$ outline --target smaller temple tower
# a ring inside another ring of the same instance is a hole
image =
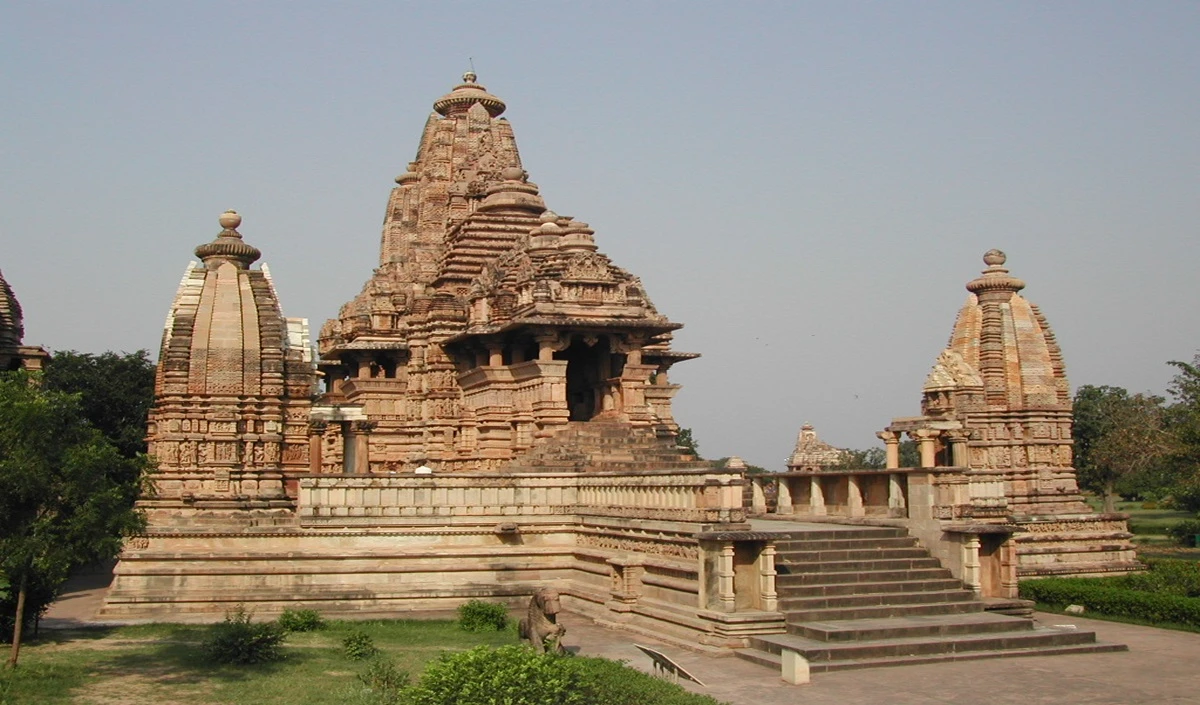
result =
[[[49,358],[47,351],[39,346],[28,346],[23,344],[24,331],[22,309],[11,287],[0,272],[0,372],[21,370],[32,371],[41,370]]]
[[[1026,283],[1008,273],[1005,253],[994,249],[984,254],[985,271],[966,285],[969,295],[957,318],[948,346],[939,356],[924,384],[920,416],[895,419],[880,435],[888,449],[889,468],[898,466],[897,446],[902,433],[918,442],[922,468],[936,468],[923,503],[930,504],[930,520],[947,525],[952,522],[1009,526],[1014,532],[1018,576],[1069,574],[1103,574],[1137,567],[1123,515],[1096,515],[1080,495],[1072,462],[1072,401],[1061,350],[1042,311],[1020,294]],[[910,495],[917,490],[910,477]]]
[[[787,461],[788,472],[810,472],[842,464],[848,457],[847,451],[832,446],[819,438],[812,424],[806,422],[802,427],[798,435],[796,445],[792,454]]]
[[[233,516],[250,509],[290,513],[294,506],[297,476],[308,469],[307,418],[314,386],[314,373],[306,320],[283,318],[268,269],[250,267],[262,254],[244,241],[238,230],[242,217],[229,210],[218,219],[222,228],[215,240],[195,248],[201,263],[188,265],[166,321],[148,430],[149,453],[158,461],[153,477],[154,493],[141,500],[153,527],[205,512]]]

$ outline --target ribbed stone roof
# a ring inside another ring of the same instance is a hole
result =
[[[11,288],[0,272],[0,348],[15,348],[20,345],[24,334],[23,325],[23,318],[21,308]]]
[[[982,386],[986,408],[1010,410],[1070,406],[1069,391],[1061,352],[1051,328],[1039,308],[1019,294],[1026,282],[1010,275],[1005,267],[1006,255],[998,250],[991,250],[983,256],[987,269],[965,286],[970,293],[959,313],[947,348],[940,356],[925,384],[925,392],[972,386]]]

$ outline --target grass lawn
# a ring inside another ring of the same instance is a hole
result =
[[[1139,555],[1154,556],[1165,556],[1185,558],[1200,558],[1200,549],[1186,549],[1181,547],[1166,533],[1169,527],[1182,521],[1197,518],[1195,513],[1172,509],[1146,508],[1148,503],[1120,501],[1116,503],[1117,511],[1128,514],[1130,530],[1134,535],[1133,542],[1139,546]],[[1102,499],[1088,494],[1087,501],[1094,510],[1101,511],[1103,504]]]
[[[367,622],[331,622],[323,631],[288,634],[282,661],[253,667],[219,666],[206,662],[199,649],[209,627],[198,625],[151,625],[50,632],[22,647],[19,669],[14,672],[0,668],[0,705],[32,705],[70,703],[79,705],[238,704],[341,704],[356,702],[362,687],[356,675],[366,666],[343,655],[341,641],[352,629],[367,632],[381,651],[415,678],[429,660],[448,650],[465,650],[480,644],[496,646],[518,642],[514,627],[503,632],[467,633],[451,621],[396,620]]]

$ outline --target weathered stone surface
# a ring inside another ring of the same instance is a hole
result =
[[[315,378],[305,320],[283,318],[268,269],[250,269],[261,253],[243,241],[237,230],[242,218],[230,210],[220,217],[222,230],[214,241],[195,248],[203,263],[188,265],[165,324],[148,432],[149,452],[157,461],[153,493],[140,500],[155,525],[159,518],[217,508],[229,511],[286,509],[295,506],[297,475],[308,471],[308,411]]]

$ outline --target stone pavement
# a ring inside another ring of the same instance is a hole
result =
[[[652,662],[633,645],[638,642],[662,651],[707,684],[705,688],[688,683],[680,684],[734,705],[775,705],[940,704],[1035,705],[1127,705],[1132,704],[1179,705],[1200,703],[1200,634],[1038,613],[1037,618],[1049,624],[1076,624],[1095,631],[1101,641],[1128,644],[1130,652],[996,659],[815,674],[810,685],[794,686],[783,683],[776,672],[732,657],[714,657],[663,644],[649,638],[597,626],[584,617],[566,613],[561,620],[568,629],[565,643],[584,654],[624,660],[633,666],[650,672]],[[42,624],[47,629],[91,624],[102,602],[106,575],[83,576],[49,611]]]

